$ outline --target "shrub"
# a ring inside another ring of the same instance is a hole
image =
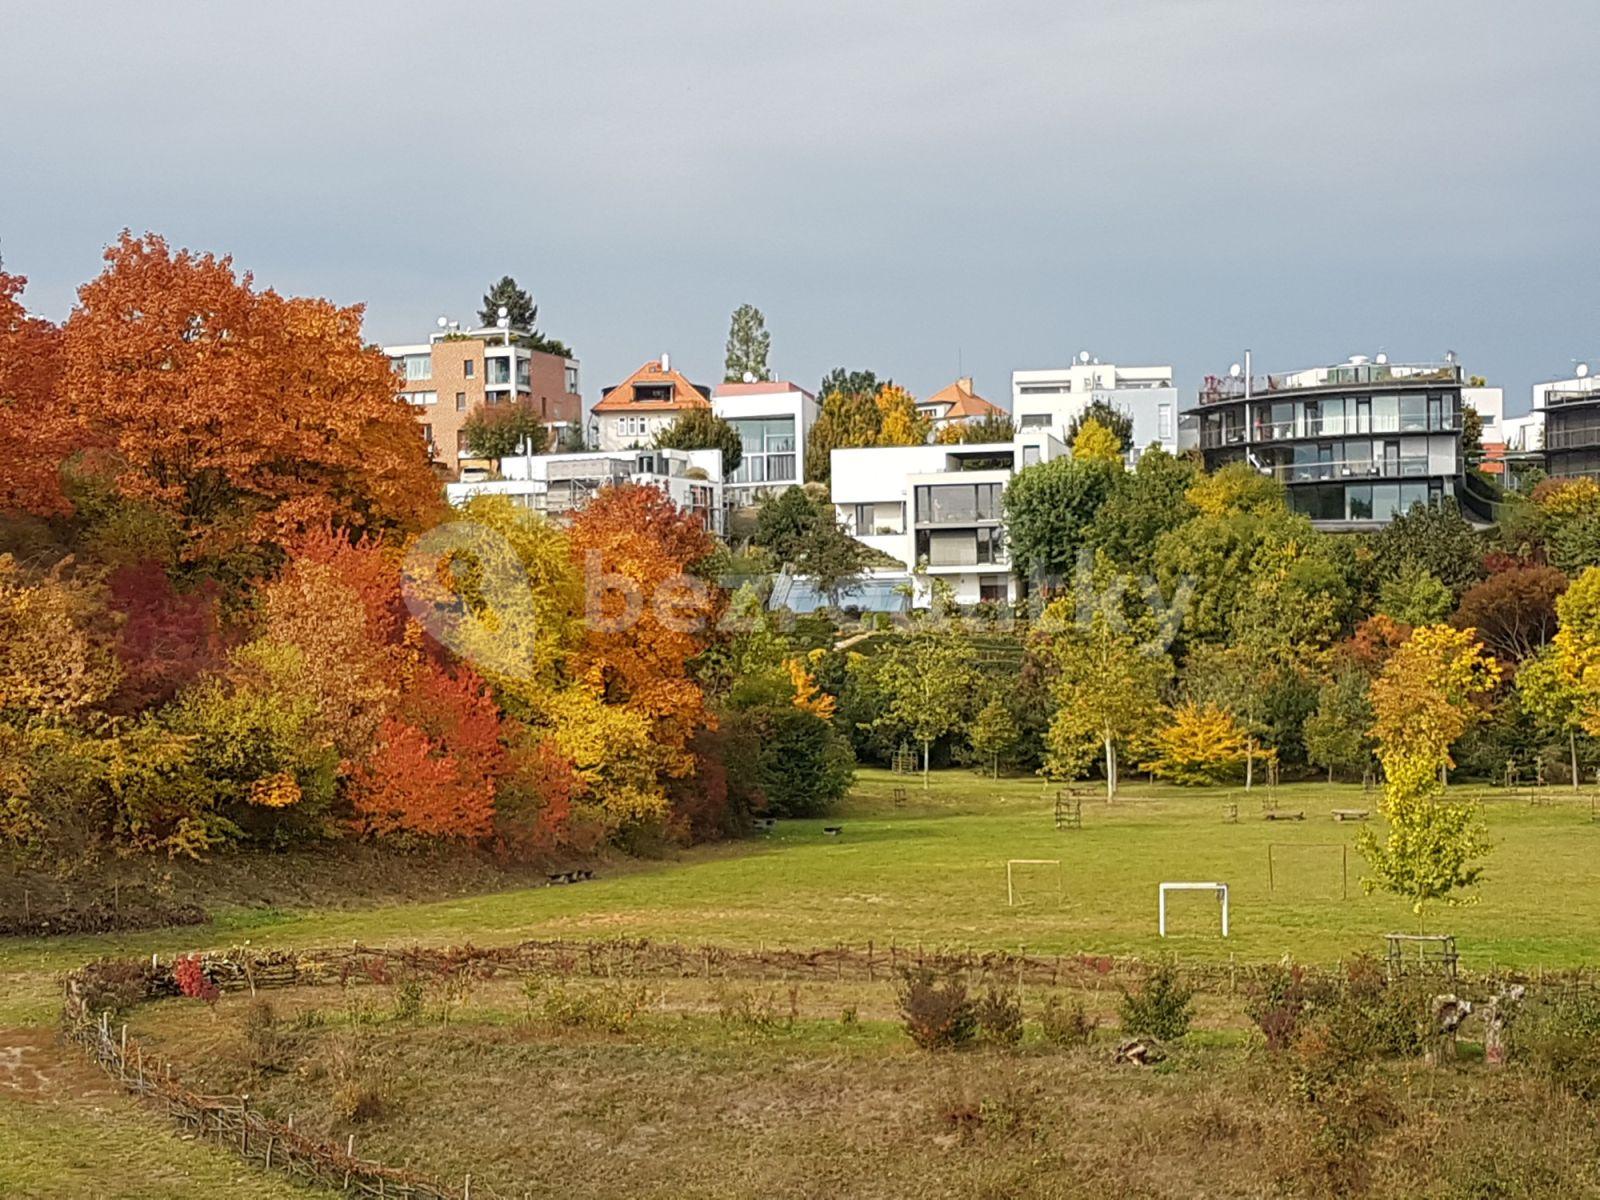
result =
[[[534,1016],[548,1025],[559,1028],[585,1028],[617,1033],[625,1031],[649,1002],[650,996],[646,987],[614,987],[592,992],[574,989],[562,984],[548,984],[536,977],[524,981],[523,990]]]
[[[352,1079],[335,1085],[331,1098],[333,1111],[337,1117],[349,1123],[358,1124],[375,1120],[382,1116],[384,1111],[384,1098],[378,1086],[368,1081]]]
[[[975,1007],[968,995],[965,982],[955,973],[940,979],[930,968],[920,967],[904,972],[897,995],[903,1025],[915,1044],[924,1049],[954,1048],[968,1044],[975,1034],[977,1021]]]
[[[1561,1089],[1585,1101],[1600,1100],[1600,996],[1584,992],[1571,992],[1527,1006],[1512,1029],[1512,1052]]]
[[[220,996],[220,987],[206,975],[199,955],[189,955],[176,958],[173,968],[173,977],[182,995],[201,1000],[209,1006],[215,1005]]]
[[[798,1016],[798,988],[789,988],[787,1011],[780,1011],[776,995],[770,990],[760,995],[748,989],[724,987],[719,989],[717,997],[719,1021],[725,1025],[765,1034],[774,1032],[781,1028],[792,1027]]]
[[[406,1021],[417,1021],[423,1014],[423,985],[419,979],[407,979],[398,984],[395,990],[394,1007],[395,1020]]]
[[[1193,1016],[1192,989],[1182,984],[1175,966],[1169,961],[1162,961],[1152,968],[1142,984],[1135,992],[1123,991],[1119,1012],[1124,1031],[1131,1035],[1151,1037],[1161,1041],[1176,1041],[1187,1034]]]
[[[75,989],[87,1012],[93,1015],[108,1011],[119,1016],[150,996],[151,982],[148,967],[140,961],[103,958],[86,965],[76,976]]]
[[[1069,1004],[1056,994],[1047,998],[1040,1012],[1041,1030],[1046,1041],[1059,1046],[1077,1047],[1089,1044],[1097,1025],[1097,1020],[1088,1016],[1081,1000],[1075,999]]]
[[[1014,1045],[1021,1040],[1023,1031],[1023,1017],[1021,1004],[1014,991],[991,984],[973,1009],[980,1040],[993,1045]]]
[[[1317,987],[1307,980],[1303,967],[1293,965],[1279,965],[1270,968],[1264,981],[1253,990],[1245,1006],[1245,1012],[1263,1034],[1268,1050],[1277,1053],[1289,1049],[1304,1019],[1317,1003]]]
[[[274,1006],[263,997],[251,1001],[241,1016],[241,1032],[246,1060],[254,1071],[266,1071],[279,1069],[284,1061],[285,1047]]]

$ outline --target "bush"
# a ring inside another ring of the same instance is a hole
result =
[[[405,1021],[416,1021],[422,1016],[424,991],[421,981],[416,979],[408,979],[398,984],[395,990],[394,1005],[394,1015],[396,1020]]]
[[[648,1005],[650,998],[649,990],[642,986],[608,988],[596,991],[582,991],[560,984],[549,984],[540,979],[530,978],[524,982],[523,990],[534,1015],[548,1025],[559,1028],[585,1028],[617,1033],[624,1032]]]
[[[1585,992],[1572,992],[1526,1006],[1512,1030],[1512,1050],[1516,1057],[1527,1063],[1559,1088],[1587,1102],[1600,1101],[1600,996]]]
[[[793,1026],[798,1017],[798,989],[791,986],[788,993],[788,1005],[786,1010],[780,1009],[775,993],[769,991],[759,994],[746,989],[723,986],[718,992],[717,999],[719,1020],[725,1025],[765,1034]]]
[[[285,1048],[274,1006],[263,997],[251,1001],[242,1014],[240,1030],[246,1059],[252,1069],[259,1072],[280,1069],[283,1063]]]
[[[1023,1017],[1021,1003],[1013,990],[990,984],[984,996],[975,1004],[974,1014],[980,1039],[988,1044],[1003,1046],[1015,1045],[1021,1040],[1023,1031]]]
[[[1159,1041],[1175,1041],[1187,1035],[1193,1015],[1193,990],[1182,984],[1175,966],[1169,961],[1162,961],[1153,967],[1138,990],[1133,992],[1123,991],[1119,1012],[1124,1031],[1130,1035],[1151,1037]]]
[[[152,983],[150,969],[141,961],[103,958],[88,964],[77,973],[74,985],[76,993],[83,1003],[88,1014],[95,1015],[108,1011],[115,1015],[121,1015],[143,1001],[151,994]]]
[[[959,975],[952,974],[941,979],[928,967],[909,969],[902,977],[897,996],[903,1025],[915,1044],[924,1049],[956,1048],[970,1043],[976,1032],[977,1020],[975,1006],[968,995],[966,985]]]
[[[1245,1006],[1246,1013],[1262,1033],[1269,1051],[1276,1053],[1288,1050],[1306,1017],[1316,1005],[1319,999],[1317,986],[1308,981],[1302,966],[1280,965],[1270,968],[1264,981],[1253,990]]]
[[[338,1118],[349,1123],[357,1124],[376,1120],[383,1115],[385,1105],[382,1093],[378,1086],[370,1082],[352,1079],[339,1084],[334,1088],[331,1099],[333,1111]]]
[[[1046,1041],[1059,1046],[1078,1047],[1088,1045],[1099,1022],[1088,1016],[1081,1000],[1075,999],[1069,1004],[1057,995],[1051,995],[1046,1000],[1040,1014],[1041,1031]]]

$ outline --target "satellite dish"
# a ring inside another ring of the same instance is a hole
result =
[[[742,376],[742,382],[749,384],[756,382],[753,372],[746,370]]]
[[[1090,354],[1086,349],[1079,352],[1079,362],[1086,365],[1090,360]]]
[[[509,321],[507,317],[502,314],[497,320],[496,324],[499,329],[509,329]]]
[[[1576,369],[1576,376],[1581,379],[1587,377],[1589,373],[1589,365],[1586,363],[1578,363]]]
[[[507,306],[501,305],[498,309],[497,314],[499,318],[503,319],[507,318],[509,314]]]
[[[1236,362],[1229,367],[1229,377],[1237,379],[1242,375],[1242,365]]]
[[[437,318],[436,324],[439,328],[443,329],[448,326],[448,318],[441,316]]]
[[[1387,354],[1383,352],[1379,352],[1376,356],[1375,360],[1378,364],[1383,365],[1387,364],[1389,360]]]
[[[1457,361],[1457,353],[1453,350],[1447,350],[1445,356],[1445,361],[1453,366]]]
[[[1348,362],[1353,365],[1364,365],[1369,361],[1367,356],[1358,354],[1349,356]]]

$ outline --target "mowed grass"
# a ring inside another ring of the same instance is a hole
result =
[[[1134,783],[1115,803],[1086,799],[1081,830],[1056,830],[1050,795],[1032,778],[990,780],[963,769],[936,773],[925,793],[919,780],[867,769],[839,813],[825,820],[780,821],[773,834],[653,861],[604,865],[593,882],[335,912],[232,911],[206,927],[118,935],[0,941],[0,1025],[51,1020],[56,1007],[55,974],[96,955],[179,951],[249,942],[254,945],[499,943],[534,937],[639,938],[802,948],[840,943],[1122,954],[1176,953],[1181,957],[1329,962],[1360,952],[1382,952],[1384,932],[1419,929],[1407,904],[1389,896],[1364,894],[1359,881],[1365,865],[1354,845],[1360,825],[1332,821],[1332,808],[1373,806],[1358,787],[1298,784],[1276,790],[1280,809],[1305,811],[1305,821],[1264,821],[1259,803],[1266,792],[1182,789]],[[1600,825],[1591,821],[1588,796],[1549,788],[1549,804],[1531,805],[1487,790],[1484,812],[1494,846],[1475,905],[1434,911],[1427,930],[1454,933],[1466,964],[1581,965],[1600,961]],[[1170,901],[1168,938],[1157,937],[1157,885],[1163,880],[1224,881],[1231,890],[1231,937],[1220,938],[1218,902],[1208,894],[1177,895]],[[1061,859],[1064,884],[1059,900],[1053,867],[1017,867],[1018,905],[1007,904],[1006,865],[1009,859]],[[1237,824],[1222,821],[1225,800],[1239,803]],[[1268,845],[1274,846],[1275,887],[1268,888]],[[896,787],[907,790],[903,808],[891,799]],[[1343,897],[1345,846],[1348,851],[1348,898]]]

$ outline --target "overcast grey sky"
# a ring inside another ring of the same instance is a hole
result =
[[[1434,358],[1451,347],[1523,409],[1531,381],[1568,373],[1574,357],[1600,359],[1600,104],[1596,0],[1139,0],[993,5],[940,3],[228,4],[98,4],[0,0],[0,250],[8,269],[31,276],[30,306],[60,319],[120,228],[160,231],[177,244],[229,252],[264,285],[366,304],[370,337],[420,341],[441,312],[468,319],[487,283],[507,271],[536,293],[543,327],[578,350],[587,398],[664,349],[698,381],[719,379],[729,310],[747,300],[767,313],[775,371],[810,388],[832,366],[871,367],[926,395],[966,369],[986,396],[1008,402],[1011,369],[1058,365],[1082,347],[1109,361],[1174,363],[1186,392],[1252,346],[1259,370],[1287,369],[1384,349],[1397,359]]]

